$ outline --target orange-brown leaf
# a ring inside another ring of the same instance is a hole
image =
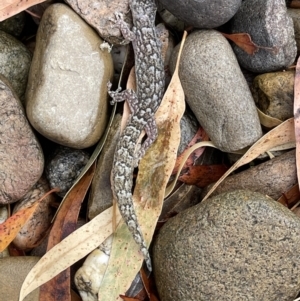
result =
[[[84,199],[93,177],[95,169],[95,164],[93,164],[85,174],[67,195],[57,215],[49,236],[47,250],[49,250],[75,230],[79,212],[81,207],[81,204]],[[70,278],[70,268],[68,268],[40,287],[39,301],[71,301]]]
[[[292,1],[287,3],[288,5],[288,7],[295,8],[300,8],[300,1],[298,0],[294,0]]]
[[[298,183],[293,186],[287,191],[283,192],[281,196],[277,201],[286,206],[290,208],[290,206],[294,204],[294,203],[300,199],[300,196],[299,187]]]
[[[200,127],[195,135],[190,142],[185,150],[181,155],[177,157],[174,169],[173,170],[172,175],[176,174],[181,163],[184,158],[186,153],[187,153],[189,148],[200,141],[208,141],[209,139],[208,135],[206,133],[203,129],[204,128]],[[199,158],[202,154],[204,152],[205,148],[199,148],[193,152],[186,161],[183,167],[183,169],[188,168],[186,167],[191,166],[194,164],[195,160]]]
[[[1,0],[0,3],[0,21],[2,21],[20,12],[21,12],[34,5],[44,2],[46,0],[28,0],[24,1],[22,0]]]
[[[228,169],[226,166],[222,165],[196,165],[198,166],[193,166],[189,167],[186,173],[179,177],[179,180],[189,185],[196,185],[199,187],[204,187],[219,180],[225,173]]]
[[[243,50],[250,55],[254,55],[259,49],[263,49],[275,52],[279,51],[278,50],[277,48],[260,46],[256,44],[252,41],[251,36],[247,33],[242,33],[228,34],[222,33],[223,36],[232,41]]]
[[[38,206],[39,202],[43,200],[48,194],[53,192],[55,190],[52,190],[46,194],[39,200],[30,207],[25,208],[17,212],[5,221],[4,223],[0,224],[0,252],[4,250],[11,242],[13,240],[24,225],[31,217],[35,211],[36,207]]]

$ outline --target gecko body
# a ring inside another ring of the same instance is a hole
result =
[[[133,46],[135,58],[136,92],[130,90],[118,91],[110,91],[111,86],[108,82],[108,92],[112,99],[111,103],[127,100],[131,111],[130,115],[125,128],[121,134],[116,147],[113,164],[112,175],[112,189],[122,216],[140,249],[145,259],[148,269],[152,271],[151,261],[147,247],[136,216],[132,199],[133,171],[139,160],[157,137],[157,130],[154,115],[160,104],[163,96],[165,79],[164,66],[161,51],[161,45],[156,33],[155,24],[156,4],[151,0],[130,0],[130,7],[134,25],[131,31],[120,15],[116,14],[116,24],[120,29],[125,39],[131,41]],[[143,129],[148,136],[139,149],[137,151],[138,140]]]

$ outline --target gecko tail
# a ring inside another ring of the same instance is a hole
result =
[[[140,246],[140,250],[144,257],[147,267],[149,271],[152,271],[152,265],[150,255],[145,241],[143,237],[143,235],[136,219],[135,219],[132,219],[127,222],[127,225],[130,231],[133,235],[133,237],[136,243]],[[135,214],[130,216],[133,217],[133,216],[136,218]]]

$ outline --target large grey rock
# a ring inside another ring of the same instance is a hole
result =
[[[231,47],[225,38],[219,33],[213,30],[202,30],[191,33],[186,40],[182,54],[179,72],[180,79],[186,96],[186,100],[199,122],[203,127],[212,141],[223,151],[234,151],[243,148],[252,144],[260,138],[262,134],[259,120],[253,98],[246,81],[241,71]],[[178,51],[178,45],[171,65],[173,65]]]
[[[39,179],[43,171],[44,165],[44,157],[40,146],[25,116],[24,110],[18,98],[11,88],[5,77],[0,76],[0,163],[0,204],[6,204],[15,202],[26,194]]]
[[[225,23],[234,16],[241,4],[241,0],[205,0],[201,1],[197,0],[160,0],[159,2],[168,10],[177,17],[185,22],[189,25],[199,28],[215,28]]]
[[[260,73],[274,71],[290,66],[296,58],[297,50],[292,19],[288,15],[286,5],[284,0],[248,0],[243,2],[240,8],[232,20],[232,33],[248,33],[255,44],[259,46],[270,48],[271,49],[260,48],[257,52],[252,55],[247,53],[236,45],[232,45],[240,65],[253,72]]]
[[[45,11],[38,30],[36,46],[29,77],[26,95],[26,107],[28,118],[35,129],[48,139],[63,145],[79,149],[89,147],[98,141],[106,126],[108,101],[107,96],[107,82],[112,78],[113,68],[111,56],[106,50],[102,51],[99,46],[103,42],[99,37],[77,14],[64,4],[54,4]]]
[[[27,48],[19,41],[12,36],[0,30],[0,73],[7,78],[15,92],[22,102],[24,100],[26,87],[31,61],[31,54]]]
[[[213,301],[218,300],[229,301],[240,300],[256,301],[261,300],[265,301],[294,300],[300,289],[300,256],[299,252],[300,242],[300,218],[284,206],[261,194],[243,190],[233,192],[218,195],[183,212],[168,221],[161,230],[154,244],[154,274],[161,301],[183,300],[188,301]]]

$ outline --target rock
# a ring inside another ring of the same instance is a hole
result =
[[[28,74],[31,62],[31,55],[29,51],[22,43],[17,40],[12,36],[0,30],[0,54],[1,52],[0,61],[0,73],[7,78],[18,97],[23,101],[28,77]]]
[[[194,32],[187,37],[182,54],[179,71],[180,78],[186,97],[187,102],[199,122],[207,133],[210,138],[218,148],[226,152],[234,151],[243,148],[252,144],[260,138],[262,133],[257,112],[250,90],[237,62],[234,54],[227,40],[219,33],[213,30],[203,30]],[[177,50],[179,49],[177,45],[175,54],[170,66],[174,68]]]
[[[0,159],[1,163],[0,172],[0,204],[7,204],[15,202],[26,194],[30,189],[38,180],[41,176],[44,166],[44,160],[42,151],[38,142],[35,137],[27,120],[22,106],[18,98],[11,89],[9,84],[5,78],[0,75],[0,142]]]
[[[70,147],[79,149],[86,148],[96,143],[104,131],[106,126],[108,101],[107,82],[112,78],[113,68],[111,56],[106,50],[102,51],[99,47],[102,41],[98,36],[80,17],[64,4],[54,4],[47,9],[42,18],[37,35],[36,46],[29,76],[26,97],[26,107],[28,118],[35,129],[47,138],[57,143]]]
[[[19,37],[21,34],[25,25],[25,12],[23,11],[18,14],[11,17],[1,22],[0,23],[0,29],[8,34],[12,35],[16,37]]]
[[[163,6],[158,3],[158,12],[160,17],[161,17],[165,24],[166,24],[171,28],[172,28],[177,31],[182,32],[184,31],[185,23],[176,17],[168,11],[169,10],[163,8]]]
[[[65,0],[65,2],[71,6],[73,10],[95,29],[104,40],[112,44],[116,44],[117,45],[124,42],[124,38],[119,29],[113,26],[113,23],[109,20],[115,18],[115,12],[121,13],[124,15],[124,19],[127,23],[132,24],[132,20],[131,15],[128,4],[129,0],[122,1],[116,0],[110,0],[109,2],[98,0]]]
[[[40,257],[28,256],[16,256],[14,257],[9,257],[0,259],[0,271],[1,269],[0,278],[0,292],[1,300],[10,301],[19,301],[19,293],[24,280],[29,272],[38,261]],[[25,301],[39,301],[39,288],[37,288],[22,300]],[[77,294],[71,289],[71,301],[79,301],[81,300]]]
[[[83,264],[77,271],[74,278],[74,281],[78,290],[83,301],[98,301],[98,294],[102,280],[107,268],[111,251],[113,236],[111,235],[96,249],[88,255]]]
[[[297,183],[296,159],[295,150],[292,150],[281,155],[273,159],[260,164],[246,170],[230,176],[228,177],[220,184],[212,195],[216,195],[222,193],[239,189],[247,189],[252,191],[259,192],[276,200],[284,193]],[[202,191],[202,197],[204,197],[212,186],[212,184]]]
[[[177,300],[194,301],[202,300],[209,301],[222,300],[226,301],[237,300],[291,301],[296,297],[300,289],[300,267],[298,263],[300,258],[299,252],[300,242],[300,219],[287,208],[262,194],[243,190],[239,190],[213,197],[179,214],[167,222],[162,228],[154,244],[153,254],[154,276],[161,301]]]
[[[0,259],[0,271],[1,269],[0,278],[0,292],[1,300],[18,301],[19,299],[19,293],[22,285],[25,278],[29,272],[38,261],[39,259],[38,257],[28,256],[16,256],[12,257],[8,257]],[[36,289],[26,297],[23,301],[39,301],[39,289]]]
[[[187,147],[196,134],[199,128],[199,125],[194,115],[188,110],[186,110],[180,121],[180,133],[181,131],[180,139],[180,143],[178,149],[178,155],[182,153]]]
[[[287,11],[288,14],[292,19],[294,27],[294,31],[297,48],[298,52],[300,51],[300,14],[299,9],[288,8]]]
[[[21,250],[29,250],[33,248],[44,238],[47,233],[47,231],[50,227],[53,216],[53,211],[50,204],[55,202],[55,198],[53,194],[50,194],[42,200],[38,205],[35,211],[29,220],[25,224],[14,239],[13,242],[16,247]],[[47,193],[50,189],[46,179],[42,177],[23,198],[16,203],[13,210],[13,214],[20,210],[31,206]]]
[[[60,190],[57,194],[63,198],[67,192],[72,186],[79,175],[81,171],[87,163],[89,159],[89,154],[86,152],[81,150],[66,148],[68,147],[58,147],[54,152],[52,156],[48,161],[46,165],[45,172],[50,185],[51,189],[55,188],[59,188]]]
[[[239,8],[241,4],[241,0],[227,0],[223,1],[217,0],[206,0],[202,1],[192,0],[187,1],[185,0],[160,0],[160,3],[173,14],[181,20],[182,20],[189,25],[199,28],[215,28],[225,24],[228,20],[232,18]]]
[[[278,72],[262,74],[255,77],[251,89],[254,100],[260,110],[267,115],[281,120],[283,121],[294,116],[293,112],[294,98],[294,85],[295,71],[287,71],[285,72]]]
[[[286,5],[284,0],[248,0],[243,2],[240,8],[232,20],[231,29],[231,33],[248,33],[253,41],[256,45],[269,48],[260,48],[257,52],[252,55],[247,53],[236,45],[233,44],[234,51],[241,66],[253,72],[261,73],[275,71],[289,66],[295,61],[297,50],[292,20],[288,15]]]

